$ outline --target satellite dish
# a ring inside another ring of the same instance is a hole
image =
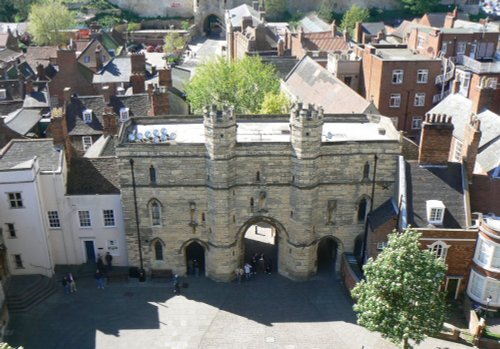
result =
[[[150,131],[146,131],[145,133],[145,137],[149,139],[149,137],[150,139],[152,135]]]
[[[134,137],[136,136],[132,133],[128,135],[128,138],[129,142],[134,142],[136,137]]]
[[[167,135],[166,134],[162,134],[161,136],[161,140],[162,142],[166,142],[168,139]]]
[[[175,140],[176,138],[176,133],[174,132],[172,132],[169,137],[171,140]]]
[[[153,142],[155,143],[159,143],[160,142],[160,138],[158,137],[154,137]]]
[[[153,134],[155,137],[159,137],[159,133],[160,134],[158,130],[159,129],[155,129],[153,130]]]
[[[137,139],[140,141],[144,140],[143,139],[143,134],[139,132],[137,135]]]
[[[166,128],[162,128],[161,130],[161,134],[167,135],[167,129]]]

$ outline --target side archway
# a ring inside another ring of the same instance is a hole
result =
[[[214,14],[210,14],[205,17],[205,18],[203,22],[203,32],[208,36],[219,37],[225,33],[225,26],[223,20],[218,16]]]
[[[208,249],[208,244],[198,239],[190,239],[182,244],[179,252],[181,253],[184,252],[185,259],[186,273],[187,275],[204,276],[206,268],[206,253]]]
[[[337,238],[333,236],[324,236],[316,241],[316,272],[319,273],[332,274],[340,270],[340,265],[341,259],[344,249],[342,242]]]

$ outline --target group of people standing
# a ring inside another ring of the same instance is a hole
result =
[[[77,289],[75,280],[72,274],[73,273],[68,273],[67,275],[63,277],[62,284],[64,289],[64,293],[67,294],[75,292],[77,292]]]
[[[235,272],[239,283],[244,278],[248,280],[259,271],[267,274],[271,274],[272,265],[272,261],[270,258],[266,258],[263,253],[257,254],[259,253],[254,253],[250,259],[250,263],[246,263],[241,267],[237,268]]]
[[[101,256],[99,254],[96,262],[97,266],[97,269],[94,275],[95,280],[96,278],[97,288],[100,289],[104,289],[104,282],[103,278],[106,273],[107,272],[112,270],[112,262],[113,258],[109,252],[107,252],[105,256],[106,263],[107,265],[107,269],[104,267],[104,263]]]

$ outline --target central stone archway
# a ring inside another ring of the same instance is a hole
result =
[[[225,31],[225,28],[223,20],[221,20],[218,15],[213,14],[209,14],[211,15],[206,16],[203,22],[203,32],[208,36],[220,37],[224,35]]]
[[[237,240],[239,245],[240,257],[239,263],[242,267],[246,262],[252,264],[252,257],[254,254],[258,255],[257,262],[254,267],[258,273],[263,273],[268,268],[271,273],[278,272],[282,275],[286,264],[283,259],[283,254],[284,244],[288,239],[287,233],[283,225],[276,220],[272,218],[264,216],[258,216],[250,219],[238,230]],[[261,255],[264,255],[264,260],[261,260]]]

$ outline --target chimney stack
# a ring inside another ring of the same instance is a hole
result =
[[[455,22],[458,17],[458,10],[456,6],[453,11],[454,12],[448,13],[447,13],[443,27],[444,28],[453,28]]]
[[[458,93],[460,88],[460,82],[459,80],[455,78],[452,83],[451,93],[454,94]]]
[[[170,88],[172,87],[172,73],[171,66],[168,65],[163,69],[158,70],[158,76],[159,86]]]
[[[472,81],[469,88],[472,90],[473,88],[477,89],[475,94],[470,93],[468,98],[472,100],[472,107],[471,111],[477,114],[486,109],[493,107],[492,103],[494,95],[496,90],[486,85],[487,80],[483,78],[480,82],[479,86],[473,87]]]
[[[45,74],[45,70],[42,64],[38,64],[36,67],[37,75],[37,79],[43,81],[47,79]]]
[[[132,90],[133,94],[145,93],[145,79],[144,74],[132,74],[130,77],[130,81],[132,86]]]
[[[150,83],[148,86],[148,92],[150,103],[150,108],[148,111],[148,116],[152,116],[167,115],[169,114],[169,106],[168,91],[164,88],[158,88],[158,86],[154,86]]]
[[[337,29],[336,22],[334,19],[331,24],[331,28],[332,36],[335,37],[337,33]]]
[[[145,70],[145,55],[142,53],[132,53],[130,57],[131,61],[131,73],[134,74],[144,74]]]
[[[97,73],[99,71],[103,68],[103,62],[101,53],[102,51],[100,44],[96,47],[95,53],[96,69],[95,67]]]
[[[251,27],[253,22],[251,16],[244,16],[242,17],[241,28],[242,33],[247,27]]]
[[[359,22],[356,22],[354,30],[354,40],[358,43],[363,43],[363,34],[361,22],[357,21]]]
[[[53,146],[59,149],[64,149],[65,154],[67,163],[69,163],[71,159],[71,149],[68,136],[68,132],[66,119],[62,108],[53,108],[51,112],[50,127],[51,134],[53,139]]]
[[[105,137],[108,136],[113,136],[117,134],[118,128],[117,117],[113,111],[112,107],[109,107],[109,106],[104,108],[103,115],[102,114],[103,120],[103,134]]]
[[[252,1],[252,6],[255,11],[259,11],[259,1]]]
[[[111,94],[110,86],[107,85],[102,87],[101,92],[102,93],[105,104],[108,105],[110,104],[110,100]]]
[[[465,163],[467,170],[467,175],[469,182],[472,182],[474,169],[478,152],[480,139],[481,139],[480,122],[476,115],[472,114],[470,117],[469,123],[465,126],[463,144],[462,153],[462,157]]]
[[[278,56],[284,56],[284,52],[285,50],[284,46],[284,42],[281,38],[278,42],[277,53]]]
[[[31,79],[29,79],[25,81],[25,93],[26,95],[30,95],[34,90],[33,87],[33,83]]]
[[[433,114],[427,113],[422,124],[421,137],[420,142],[418,163],[424,165],[446,165],[448,162],[451,140],[452,140],[454,126],[451,121],[451,117],[444,114]]]
[[[345,42],[348,43],[350,41],[350,37],[349,33],[347,29],[344,29],[343,32],[343,37]]]

